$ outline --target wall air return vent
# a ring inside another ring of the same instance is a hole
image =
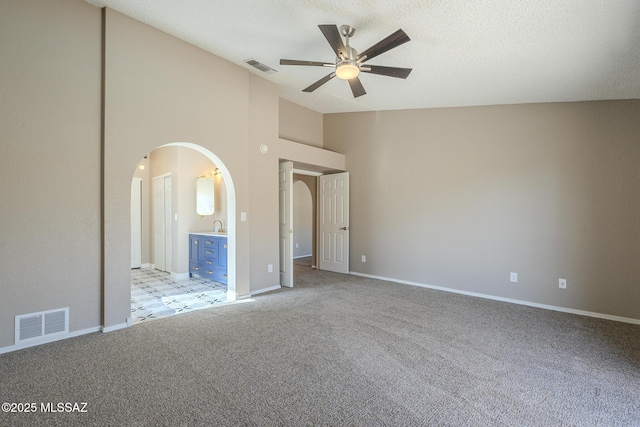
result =
[[[24,345],[32,345],[38,343],[43,343],[56,340],[69,334],[69,307],[65,308],[40,312],[21,315],[15,317],[15,343],[17,346]]]
[[[278,71],[274,69],[251,58],[251,59],[244,60],[247,64],[263,72],[270,74],[277,72]]]

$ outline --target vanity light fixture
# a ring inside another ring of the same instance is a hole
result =
[[[215,168],[214,172],[213,170],[213,175],[216,176],[222,173],[220,172],[219,168]]]

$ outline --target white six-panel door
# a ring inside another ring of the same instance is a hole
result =
[[[319,176],[319,213],[318,217],[319,227],[319,269],[348,274],[349,270],[349,176],[348,172]]]
[[[279,269],[281,286],[293,287],[293,241],[292,237],[293,229],[293,208],[292,203],[293,191],[293,163],[289,161],[281,161],[279,169],[279,233],[280,241],[279,245],[280,253],[280,265]]]

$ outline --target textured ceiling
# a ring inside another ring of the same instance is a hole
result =
[[[321,113],[482,105],[640,98],[640,0],[395,0],[221,0],[86,0],[92,4],[108,7],[166,32],[239,65],[279,85],[281,97]],[[334,55],[317,24],[348,24],[357,28],[350,45],[361,52],[401,27],[412,40],[371,60],[371,64],[414,68],[407,80],[368,74],[360,76],[367,94],[354,100],[347,82],[333,79],[312,93],[302,93],[302,89],[326,75],[331,70],[323,67],[279,66],[280,58],[333,62]],[[277,70],[274,74],[261,73],[243,62],[250,57]]]

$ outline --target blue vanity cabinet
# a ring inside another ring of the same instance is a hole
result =
[[[227,240],[226,236],[220,236],[204,234],[190,233],[189,236],[190,243],[189,262],[189,269],[190,277],[197,276],[204,279],[213,280],[227,285]]]

